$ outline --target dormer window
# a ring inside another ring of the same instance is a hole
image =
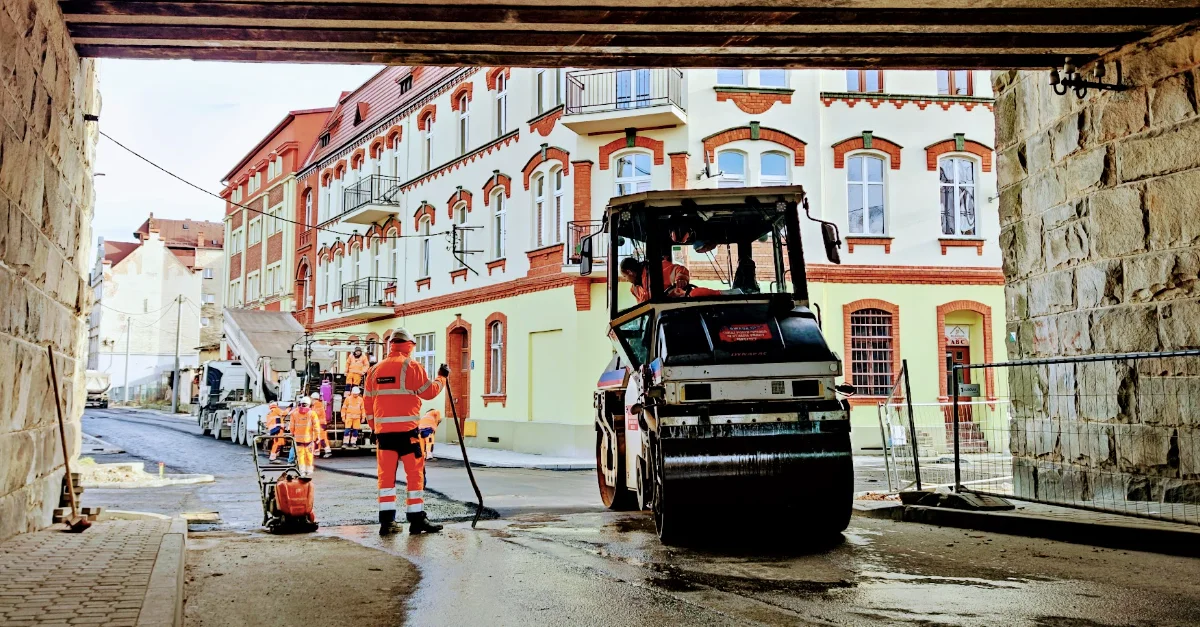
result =
[[[320,135],[319,140],[319,147],[326,147],[330,144],[331,137],[329,132],[325,132]]]
[[[399,80],[399,90],[400,95],[402,95],[409,91],[412,87],[413,80],[411,74]]]

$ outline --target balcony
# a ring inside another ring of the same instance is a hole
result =
[[[343,207],[345,208],[340,217],[341,221],[366,225],[385,222],[390,215],[398,213],[401,199],[401,180],[395,177],[376,175],[369,175],[351,187],[344,190]]]
[[[649,128],[686,124],[686,112],[684,76],[681,70],[673,68],[625,70],[588,70],[572,71],[567,74],[567,99],[562,123],[578,134],[619,131],[630,127]]]
[[[397,282],[395,278],[381,277],[367,277],[342,285],[340,318],[366,318],[390,315],[394,312],[394,308]]]

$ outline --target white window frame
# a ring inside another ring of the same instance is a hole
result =
[[[419,278],[427,278],[431,276],[431,258],[432,238],[430,234],[431,221],[428,216],[421,218],[418,228],[418,232],[422,236],[418,253],[419,255]]]
[[[496,260],[505,258],[506,254],[506,241],[507,211],[505,193],[505,189],[501,187],[496,189],[493,193],[493,205],[495,208],[493,214],[493,256]]]
[[[793,156],[781,151],[772,151],[760,152],[759,159],[759,167],[758,169],[760,186],[784,186],[790,184],[790,165]],[[771,175],[765,174],[766,170],[763,163],[764,159],[769,156],[777,156],[783,160],[784,168],[784,174],[782,177],[775,175]]]
[[[400,258],[399,260],[400,249],[399,240],[395,239],[398,234],[396,230],[392,230],[387,233],[389,250],[389,277],[394,279],[399,276]]]
[[[937,162],[937,171],[939,179],[939,228],[941,237],[948,237],[979,238],[978,168],[976,160],[959,154],[943,155]],[[970,232],[963,232],[960,222],[963,210],[960,191],[970,188],[973,206],[972,210],[974,223]],[[944,191],[947,187],[951,190],[954,206],[951,216],[954,222],[951,233],[946,233],[944,218],[945,214]],[[957,164],[966,162],[971,166],[972,180],[969,184],[959,181],[960,171]],[[954,162],[953,173],[953,180],[949,182],[941,181],[942,162]]]
[[[460,94],[459,99],[458,134],[459,136],[459,156],[465,155],[470,150],[469,133],[469,120],[470,116],[469,107],[470,102],[466,94]]]
[[[215,275],[214,269],[210,267],[202,269],[202,275],[203,279],[213,279]]]
[[[790,78],[789,73],[786,69],[778,68],[780,69],[770,68],[768,69],[761,69],[757,71],[758,79],[758,86],[777,89],[788,88],[790,83]],[[781,85],[768,85],[763,79],[765,73],[769,73],[772,72],[778,72],[782,74],[783,81]]]
[[[462,256],[454,253],[455,263],[455,269],[461,269],[466,267],[465,259],[466,251],[469,250],[468,241],[469,230],[458,230],[458,242],[459,248],[463,251]],[[468,220],[468,211],[465,201],[461,201],[457,203],[452,211],[456,224],[461,227],[466,225]]]
[[[503,394],[503,375],[504,337],[503,321],[497,320],[492,322],[488,329],[489,339],[490,379],[488,383],[488,394]]]
[[[537,173],[531,182],[533,190],[532,200],[533,204],[532,217],[534,221],[534,248],[540,248],[545,245],[547,240],[545,230],[546,204],[545,175],[541,173]]]
[[[847,154],[845,163],[847,192],[847,233],[854,235],[872,235],[885,236],[888,232],[889,220],[887,208],[888,204],[887,195],[887,177],[888,161],[886,157],[875,153],[866,152]],[[883,224],[881,231],[872,231],[870,223],[870,190],[872,186],[879,186],[883,205],[882,211],[883,217]],[[854,193],[854,185],[862,186],[858,192],[862,197],[862,203],[863,213],[861,230],[856,231],[854,224],[850,217],[850,199]],[[881,181],[875,182],[870,181],[868,159],[876,159],[880,161],[881,167]],[[851,164],[854,159],[863,160],[860,169],[862,180],[851,180],[852,169]]]
[[[315,224],[317,220],[317,216],[312,215],[313,192],[310,188],[305,191],[304,206],[304,214],[302,220],[308,224]]]
[[[203,293],[202,296],[202,304],[215,304],[215,294],[209,293]]]
[[[720,175],[718,179],[718,188],[732,188],[745,187],[749,178],[749,159],[746,152],[739,150],[723,150],[718,152],[716,160]],[[726,173],[721,165],[721,158],[726,155],[735,155],[741,158],[742,162],[742,172],[739,174]]]
[[[358,245],[352,245],[350,256],[352,282],[357,282],[361,277],[362,248]]]
[[[258,216],[250,220],[248,227],[248,246],[252,246],[261,242],[262,240],[262,229],[264,217]]]
[[[270,296],[276,293],[274,289],[276,273],[277,268],[274,266],[270,266],[265,269],[263,296]]]
[[[432,114],[428,114],[426,120],[424,129],[422,132],[422,146],[421,144],[422,155],[423,171],[428,171],[432,169],[433,161],[433,148],[434,142]]]
[[[331,302],[341,300],[341,291],[344,284],[344,274],[345,256],[339,252],[333,257],[336,275],[336,279],[333,283],[334,292],[331,298]]]
[[[650,191],[652,187],[652,178],[653,158],[650,153],[641,151],[633,151],[613,156],[613,166],[615,195],[620,196],[645,191]],[[641,156],[646,158],[649,168],[646,175],[620,176],[620,161],[626,158],[631,158]],[[622,191],[625,184],[631,186],[628,191]]]
[[[391,176],[397,178],[401,178],[401,151],[398,141],[395,146],[390,150],[391,156],[389,160],[391,164]]]
[[[246,292],[245,294],[246,302],[253,302],[258,300],[261,287],[260,282],[260,274],[258,270],[247,274],[246,281]]]
[[[564,188],[564,174],[562,168],[553,168],[550,173],[552,200],[552,207],[548,218],[551,223],[551,244],[558,244],[563,242],[564,220],[563,222],[564,211],[563,204],[565,195]]]
[[[413,337],[416,345],[412,354],[413,358],[424,367],[426,373],[432,375],[436,370],[436,333],[425,333],[423,334],[415,334]]]
[[[716,70],[716,85],[721,86],[747,86],[747,71],[743,69],[729,68],[721,68]],[[729,82],[726,80],[735,72],[740,75],[740,79],[736,82]]]
[[[321,287],[321,305],[327,305],[332,301],[331,296],[332,274],[332,258],[326,260],[323,266],[323,279]]]
[[[384,254],[383,240],[377,236],[372,238],[371,242],[373,245],[373,251],[371,255],[372,264],[371,271],[368,275],[374,278],[378,278],[382,276],[383,267],[385,252]]]
[[[504,135],[508,132],[507,124],[508,118],[508,106],[507,79],[502,71],[497,76],[496,81],[495,118],[496,138],[500,137]]]
[[[243,238],[245,227],[239,227],[231,232],[231,245],[230,252],[231,256],[242,253],[244,249]]]
[[[546,101],[547,90],[545,82],[548,75],[546,69],[535,69],[535,75],[534,88],[535,116],[540,115],[547,110]]]

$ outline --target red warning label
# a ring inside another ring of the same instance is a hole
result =
[[[729,325],[722,328],[717,335],[722,342],[740,342],[770,340],[772,337],[769,325],[764,323],[759,323],[755,324],[745,324]]]

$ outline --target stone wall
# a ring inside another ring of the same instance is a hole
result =
[[[1047,72],[995,72],[997,157],[1008,324],[1017,341],[1008,348],[1013,359],[1192,348],[1200,347],[1200,98],[1200,34],[1193,27],[1180,29],[1105,56],[1106,81],[1131,85],[1129,92],[1091,92],[1083,99],[1052,94]],[[1019,494],[1076,499],[1115,497],[1141,500],[1200,501],[1200,414],[1186,409],[1200,404],[1200,359],[1033,368],[1025,377],[1009,376],[1016,420],[1012,434],[1015,480]]]
[[[54,346],[68,418],[67,438],[74,456],[79,448],[79,428],[84,396],[83,375],[86,359],[86,316],[89,306],[87,245],[93,204],[92,170],[96,125],[83,119],[84,112],[99,113],[94,64],[77,58],[60,12],[53,0],[0,0],[0,364],[5,369],[0,379],[0,539],[49,525],[52,509],[58,505],[63,463],[49,381],[46,345]]]

